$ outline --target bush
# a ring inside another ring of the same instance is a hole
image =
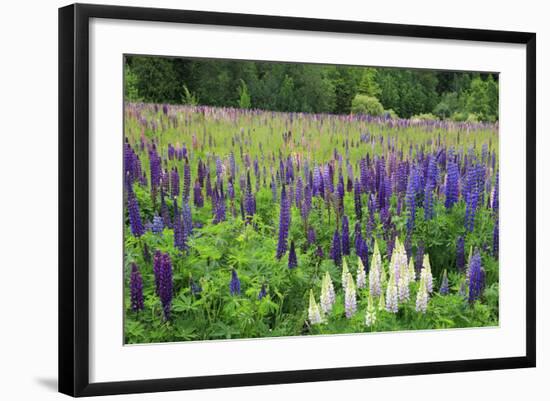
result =
[[[382,105],[378,99],[374,97],[360,94],[357,94],[352,101],[351,112],[354,114],[365,114],[373,116],[380,116],[384,114],[384,109]]]
[[[427,121],[431,121],[438,120],[438,117],[433,114],[429,113],[424,113],[416,115],[415,115],[411,117],[411,120]]]
[[[479,122],[480,120],[478,116],[479,115],[473,114],[475,113],[461,112],[456,112],[451,116],[451,120],[459,122]]]

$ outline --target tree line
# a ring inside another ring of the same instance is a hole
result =
[[[127,56],[124,63],[125,83],[125,100],[133,101],[179,104],[197,104],[215,106],[250,108],[278,111],[346,114],[359,113],[407,118],[436,119],[453,119],[459,121],[498,121],[498,74],[471,72],[460,72],[386,68],[226,60],[173,58],[142,56]]]

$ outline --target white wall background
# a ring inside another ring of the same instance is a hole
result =
[[[0,400],[51,400],[65,398],[56,393],[57,377],[57,8],[68,3],[55,0],[42,1],[29,0],[3,4],[0,20],[0,111],[0,180],[1,184],[0,211]],[[550,256],[546,238],[550,236],[550,218],[542,206],[550,193],[550,185],[545,182],[550,173],[550,164],[545,151],[550,142],[545,134],[550,126],[546,111],[550,106],[550,79],[546,77],[550,52],[550,26],[545,2],[533,0],[517,2],[462,0],[456,2],[391,0],[376,2],[346,0],[332,1],[280,0],[267,2],[238,0],[188,0],[128,1],[104,0],[112,4],[326,18],[494,29],[533,31],[537,33],[538,171],[538,274],[538,368],[532,369],[315,383],[127,396],[123,399],[173,400],[191,397],[195,400],[276,400],[309,397],[319,400],[334,400],[343,396],[366,399],[399,399],[416,400],[547,399],[550,393],[549,376],[547,320],[550,297],[543,293],[543,284],[549,276],[545,269],[545,262]]]

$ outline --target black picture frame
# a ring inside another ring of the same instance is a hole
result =
[[[59,9],[59,391],[72,396],[87,396],[228,387],[396,376],[535,367],[536,362],[536,199],[536,34],[532,33],[380,23],[195,11],[81,4],[74,4]],[[89,70],[89,22],[91,18],[149,21],[344,33],[524,44],[526,48],[526,173],[526,318],[526,352],[524,356],[515,357],[373,366],[358,366],[338,368],[189,377],[115,382],[89,383],[89,194]]]

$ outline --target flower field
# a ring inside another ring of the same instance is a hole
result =
[[[413,120],[347,115],[269,112],[245,109],[134,103],[126,103],[124,157],[124,233],[125,343],[138,343],[474,327],[498,325],[499,280],[498,245],[498,124]]]

